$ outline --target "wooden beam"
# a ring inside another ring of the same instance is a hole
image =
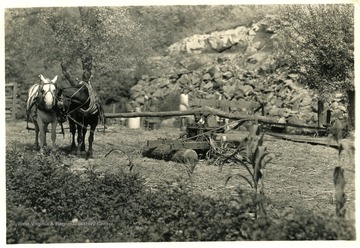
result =
[[[172,144],[170,146],[172,150],[177,150],[185,148],[187,149],[200,150],[208,150],[210,149],[210,145],[208,141],[187,141],[185,142],[176,142]],[[220,145],[220,142],[214,142]]]
[[[338,149],[338,144],[332,141],[328,140],[329,141],[318,139],[320,138],[306,137],[307,136],[291,135],[284,134],[272,133],[268,132],[265,134],[272,136],[276,138],[294,142],[305,143],[313,145],[317,145],[328,146],[332,148]]]
[[[302,125],[293,124],[285,123],[277,123],[276,117],[272,117],[256,115],[250,115],[234,113],[225,112],[220,110],[209,107],[204,107],[196,109],[185,111],[178,111],[156,112],[142,112],[120,113],[105,113],[105,118],[117,118],[124,117],[122,118],[143,117],[162,117],[185,116],[196,115],[201,114],[208,115],[212,114],[224,118],[235,120],[257,121],[260,123],[271,125],[286,126],[322,130],[326,130],[326,128],[320,128],[316,126]]]
[[[166,144],[180,143],[184,142],[181,140],[163,140],[159,139],[157,140],[148,140],[147,143],[147,147],[150,148],[158,147],[158,146]]]
[[[242,114],[232,113],[226,112],[216,109],[209,107],[203,107],[195,109],[184,111],[177,111],[155,112],[142,112],[120,113],[105,113],[105,118],[119,118],[124,117],[122,118],[143,117],[160,117],[183,116],[188,116],[195,115],[199,114],[210,115],[210,114],[229,119],[242,120],[242,119],[253,120],[276,121],[276,118],[257,116]]]
[[[242,109],[250,109],[250,110],[254,109],[260,105],[255,102],[256,101],[238,100],[226,100],[208,99],[191,99],[190,101],[190,105],[192,106],[205,107],[205,106],[218,108],[227,107],[232,107]]]

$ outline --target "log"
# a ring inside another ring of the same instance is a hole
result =
[[[187,164],[188,163],[193,164],[198,162],[198,155],[194,150],[190,149],[181,149],[177,151],[176,151],[172,157],[171,160],[175,162],[183,163]]]
[[[168,161],[172,161],[182,163],[194,163],[198,162],[198,155],[194,150],[190,149],[183,148],[178,150],[173,150],[170,144],[165,144],[161,145],[157,146],[159,147],[151,148],[144,148],[143,152],[143,156],[156,159]]]
[[[150,148],[144,148],[143,152],[143,156],[156,159],[168,161],[172,159],[171,158],[176,151],[172,150],[170,144],[164,144],[156,147]]]

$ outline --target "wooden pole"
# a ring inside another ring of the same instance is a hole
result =
[[[334,169],[333,178],[335,189],[335,199],[336,211],[336,215],[339,217],[345,217],[346,211],[345,205],[346,201],[346,197],[344,189],[345,187],[344,169],[339,166],[338,166]]]
[[[155,112],[142,112],[120,113],[105,113],[105,118],[119,118],[124,117],[122,118],[143,117],[168,117],[190,115],[197,115],[201,114],[206,115],[215,115],[224,118],[236,120],[258,121],[260,123],[271,125],[285,126],[289,126],[302,128],[315,129],[319,129],[324,130],[327,128],[320,128],[316,126],[300,125],[285,123],[277,123],[277,119],[275,117],[271,117],[255,115],[249,115],[234,113],[225,112],[220,110],[209,107],[204,107],[185,111],[177,111]]]
[[[16,109],[17,101],[17,83],[13,83],[13,97],[12,102],[13,100],[12,105],[12,120],[15,121],[16,119],[16,113],[17,107]]]
[[[193,115],[197,115],[201,114],[206,115],[216,115],[220,117],[231,119],[241,120],[242,119],[256,120],[276,121],[276,118],[265,117],[259,116],[255,117],[250,115],[237,114],[225,112],[220,110],[208,107],[203,107],[201,108],[184,111],[177,111],[155,112],[142,112],[120,113],[105,113],[105,117],[108,118],[117,118],[124,117],[122,118],[143,117],[169,117],[174,116]]]

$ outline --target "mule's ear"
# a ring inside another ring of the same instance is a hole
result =
[[[57,74],[54,78],[54,79],[51,80],[54,84],[57,80],[58,76]]]
[[[42,82],[46,83],[46,79],[44,78],[42,74],[40,74],[39,77],[40,78]]]

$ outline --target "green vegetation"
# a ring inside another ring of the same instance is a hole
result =
[[[7,147],[6,153],[7,225],[7,244],[22,243],[108,242],[119,242],[200,241],[263,240],[329,240],[336,239],[351,240],[355,239],[355,230],[352,224],[342,218],[337,219],[332,216],[316,215],[304,212],[279,211],[277,218],[267,216],[257,219],[253,217],[254,202],[250,193],[239,189],[232,199],[226,198],[219,200],[192,193],[191,188],[181,176],[176,183],[165,182],[154,191],[150,190],[138,174],[127,169],[110,172],[98,172],[91,168],[82,172],[71,172],[71,164],[66,164],[58,152],[48,151],[46,156],[34,155],[32,151],[20,150],[15,147]]]
[[[21,91],[26,91],[36,80],[39,73],[54,75],[63,75],[59,78],[60,85],[67,86],[77,78],[81,79],[84,70],[90,69],[94,76],[93,83],[103,103],[112,98],[117,100],[129,97],[129,90],[140,78],[144,74],[151,74],[153,65],[148,58],[164,55],[168,46],[181,39],[194,34],[222,30],[240,25],[249,25],[275,9],[262,6],[240,5],[230,6],[201,6],[111,7],[48,8],[6,9],[5,14],[5,69],[7,82],[19,82]]]
[[[310,88],[315,90],[319,94],[319,100],[333,99],[334,92],[341,92],[348,97],[349,123],[351,128],[355,128],[355,101],[354,66],[354,4],[332,4],[324,5],[314,4],[312,5],[290,5],[284,9],[277,20],[277,35],[279,50],[278,58],[288,70],[299,73],[300,77],[299,81]]]

